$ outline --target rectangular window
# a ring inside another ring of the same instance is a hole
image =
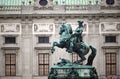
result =
[[[108,43],[115,43],[116,41],[116,36],[105,36],[105,42]]]
[[[38,68],[40,77],[41,76],[48,76],[49,70],[49,53],[39,53],[38,56],[38,63],[39,67]]]
[[[5,75],[8,76],[15,76],[16,74],[16,54],[5,54]]]
[[[116,53],[106,53],[106,75],[116,75]]]
[[[74,62],[78,60],[80,60],[79,56],[75,53],[72,53],[72,62]]]
[[[16,37],[5,37],[5,43],[8,44],[15,44],[16,42]]]
[[[49,37],[38,37],[38,43],[49,43]]]

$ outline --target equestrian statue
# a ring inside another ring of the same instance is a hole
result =
[[[77,54],[80,58],[80,60],[73,62],[75,63],[79,63],[79,64],[86,60],[85,55],[89,53],[89,50],[91,50],[91,53],[88,58],[86,65],[92,65],[93,63],[93,61],[96,55],[96,48],[90,45],[89,45],[83,41],[82,37],[83,29],[83,21],[78,21],[78,27],[75,29],[74,34],[72,28],[70,24],[64,23],[61,25],[60,24],[60,28],[59,35],[60,33],[60,38],[59,42],[53,42],[52,49],[51,47],[51,51],[53,54],[55,50],[55,46],[59,47],[60,48],[66,48],[66,51],[69,53],[73,53],[73,52],[77,53]]]

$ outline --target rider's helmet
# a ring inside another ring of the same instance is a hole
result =
[[[79,27],[83,27],[83,21],[77,21],[79,25]]]

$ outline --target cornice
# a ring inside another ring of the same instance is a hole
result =
[[[62,18],[65,17],[69,17],[73,18],[78,17],[87,17],[85,18],[92,17],[98,17],[96,18],[103,17],[108,17],[119,18],[120,16],[120,14],[118,13],[96,13],[92,14],[94,13],[90,14],[91,13],[87,14],[59,14],[55,13],[57,14],[0,14],[0,18],[5,19],[10,18],[14,19],[21,18],[49,18],[62,17]]]
[[[119,49],[120,48],[119,44],[118,46],[102,46],[103,49],[110,49],[114,48],[115,50],[115,48]]]

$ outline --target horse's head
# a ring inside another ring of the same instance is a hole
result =
[[[65,23],[66,24],[62,24],[60,27],[59,35],[60,33],[60,35],[64,32],[69,33],[67,34],[72,34],[72,29],[70,25]]]
[[[63,23],[61,26],[60,24],[60,28],[59,33],[60,35],[65,31],[65,27]]]

